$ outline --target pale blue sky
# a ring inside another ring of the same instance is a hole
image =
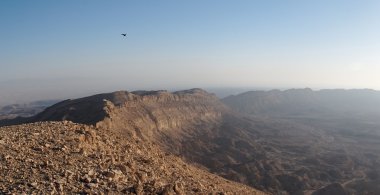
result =
[[[124,89],[160,89],[203,87],[258,87],[281,88],[301,87],[324,88],[371,88],[380,89],[380,1],[376,0],[255,0],[237,1],[207,0],[169,1],[117,0],[67,0],[63,1],[39,0],[1,0],[0,5],[0,90],[7,92],[0,94],[0,99],[12,99],[16,96],[29,96],[34,98],[79,95],[88,93]],[[128,33],[128,39],[122,38],[121,33]]]

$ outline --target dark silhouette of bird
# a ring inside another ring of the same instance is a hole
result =
[[[121,34],[122,36],[127,37],[127,34]]]

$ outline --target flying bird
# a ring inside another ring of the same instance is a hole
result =
[[[122,36],[127,37],[127,34],[121,34]]]

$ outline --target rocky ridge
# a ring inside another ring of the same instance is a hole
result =
[[[204,130],[216,127],[222,122],[222,115],[227,109],[218,99],[217,97],[200,89],[192,89],[172,93],[165,91],[137,91],[133,92],[121,91],[105,94],[100,94],[88,97],[72,100],[65,100],[50,107],[34,117],[0,121],[0,126],[26,123],[42,121],[59,121],[66,120],[78,123],[92,125],[99,127],[108,128],[117,131],[125,136],[137,135],[143,139],[155,142],[177,154],[181,152],[179,147],[171,147],[183,141],[185,137],[192,137],[196,134],[205,133]]]

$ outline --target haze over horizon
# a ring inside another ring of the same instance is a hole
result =
[[[380,2],[374,0],[364,1],[344,0],[330,1],[203,1],[69,1],[16,1],[0,1],[0,20],[2,27],[0,34],[0,104],[28,99],[45,99],[64,98],[123,89],[131,90],[140,89],[181,89],[198,87],[207,88],[221,88],[225,87],[248,88],[362,88],[380,89],[379,70],[380,32]],[[120,33],[128,33],[128,38],[123,37]]]

